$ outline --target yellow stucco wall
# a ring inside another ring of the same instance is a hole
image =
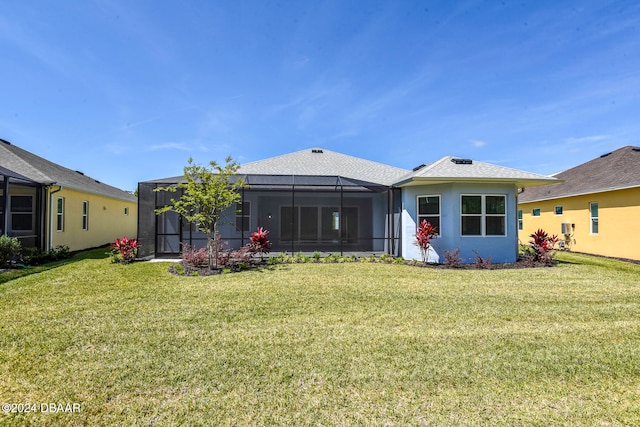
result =
[[[47,203],[51,203],[51,209],[53,216],[47,213],[46,224],[46,234],[52,233],[51,246],[67,245],[72,251],[95,247],[114,242],[115,238],[126,236],[130,238],[135,238],[137,234],[137,203],[110,198],[67,188],[61,190],[50,195],[51,191],[55,191],[58,187],[53,187],[47,194]],[[57,199],[60,197],[64,198],[64,224],[63,231],[57,231],[57,221],[56,217]],[[83,201],[88,201],[88,230],[83,230]],[[53,218],[53,227],[50,228],[49,221]],[[125,208],[129,209],[125,215]]]
[[[519,230],[519,238],[522,243],[529,243],[529,235],[541,228],[551,234],[557,234],[562,240],[561,223],[574,223],[575,227],[568,246],[573,251],[616,257],[640,260],[640,220],[640,188],[626,189],[579,196],[519,204],[517,208],[523,211],[523,230]],[[592,234],[590,224],[591,219],[589,210],[591,202],[598,202],[598,234]],[[555,206],[563,206],[563,212],[561,216],[555,215]],[[540,208],[541,212],[539,217],[532,217],[533,208]]]

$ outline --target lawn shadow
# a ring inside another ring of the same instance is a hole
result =
[[[68,258],[49,262],[44,264],[32,266],[26,266],[22,268],[10,269],[0,272],[0,285],[18,278],[47,271],[66,265],[88,259],[105,259],[109,257],[109,246],[103,246],[101,247],[75,252]]]

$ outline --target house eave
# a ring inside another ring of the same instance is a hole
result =
[[[640,183],[634,185],[611,187],[605,188],[564,194],[556,195],[548,197],[543,197],[525,201],[519,201],[519,204],[523,204],[534,203],[551,200],[555,200],[588,195],[608,192],[617,191],[636,188],[640,188]]]
[[[107,192],[103,192],[92,190],[75,185],[71,185],[63,183],[57,182],[47,184],[47,186],[58,185],[64,188],[80,192],[108,198],[124,202],[131,203],[137,203],[137,197],[131,194],[131,198],[125,197],[118,197],[112,194],[108,194]]]
[[[492,184],[507,184],[514,185],[519,188],[523,188],[555,184],[563,182],[562,180],[556,179],[521,179],[507,178],[467,177],[431,177],[427,178],[417,177],[413,177],[399,182],[394,185],[396,187],[406,187],[424,185],[430,185],[456,183]]]

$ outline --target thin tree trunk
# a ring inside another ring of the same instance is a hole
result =
[[[219,245],[217,239],[217,223],[214,222],[213,227],[212,245],[213,247],[213,268],[217,269],[218,267],[218,259]],[[211,268],[211,261],[210,263],[210,270]]]

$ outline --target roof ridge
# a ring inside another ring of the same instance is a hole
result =
[[[351,155],[327,149],[317,146],[299,150],[292,152],[274,156],[263,159],[257,160],[250,162],[241,164],[240,166],[245,166],[252,165],[256,163],[273,160],[281,158],[293,156],[297,154],[304,153],[315,150],[320,150],[324,154],[329,154],[336,155],[349,158],[358,161],[363,161],[378,164],[388,168],[392,168],[396,169],[400,171],[410,171],[404,168],[396,166],[390,165],[377,161]]]
[[[416,175],[418,172],[422,173],[426,172],[434,168],[441,163],[450,158],[454,158],[451,156],[446,156],[433,162],[428,164],[424,167],[416,171]]]
[[[13,150],[19,151],[23,154],[34,156],[48,163],[55,164],[35,154],[21,148],[13,144],[7,144],[12,148],[5,148],[5,151],[12,157],[13,161],[19,162],[21,164],[26,167],[36,170],[38,175],[44,178],[50,182],[56,182],[52,178],[38,169],[34,168],[32,164],[26,160],[23,155],[16,154]]]

